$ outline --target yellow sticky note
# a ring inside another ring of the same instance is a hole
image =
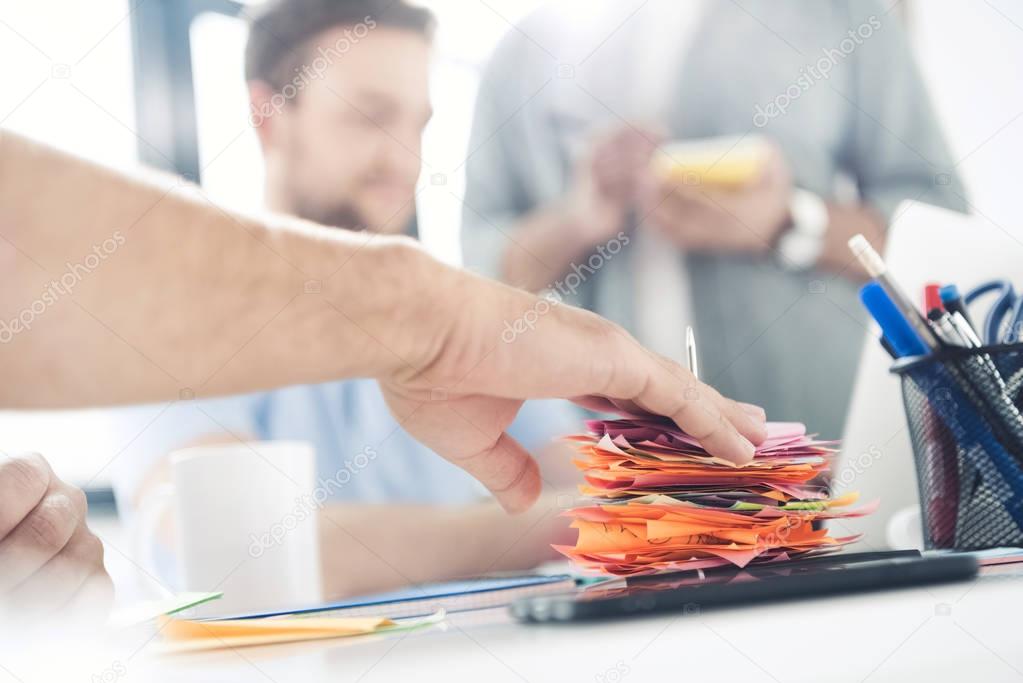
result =
[[[232,648],[334,638],[361,636],[379,633],[390,633],[414,630],[444,621],[445,614],[442,609],[432,615],[418,619],[397,622],[380,617],[326,618],[308,617],[288,617],[278,618],[195,621],[167,618],[161,622],[161,633],[165,639],[159,650],[165,654],[172,654],[224,648]]]
[[[333,634],[342,635],[368,633],[385,626],[393,626],[394,622],[386,618],[374,617],[361,617],[357,618],[294,618],[221,620],[199,621],[168,619],[162,629],[163,637],[173,640],[179,640],[199,638],[226,638],[252,636],[284,636],[295,634],[314,636],[318,634]]]
[[[685,185],[731,188],[739,187],[755,180],[761,174],[768,156],[769,148],[765,138],[750,135],[744,138],[720,137],[689,141],[676,141],[663,146],[654,157],[654,169],[664,177]]]

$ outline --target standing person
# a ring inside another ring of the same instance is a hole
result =
[[[653,349],[680,358],[685,324],[693,324],[700,339],[702,377],[726,393],[765,406],[773,418],[803,421],[822,434],[837,436],[842,427],[864,330],[855,290],[865,275],[846,250],[847,238],[862,232],[876,245],[883,244],[887,225],[900,202],[912,198],[965,212],[964,192],[898,18],[873,0],[716,3],[655,0],[643,4],[591,2],[584,22],[561,2],[543,7],[506,35],[485,69],[475,110],[462,231],[466,266],[534,292],[551,286],[560,296],[620,323]],[[651,170],[651,159],[666,160],[657,148],[665,139],[694,140],[720,136],[763,137],[768,151],[759,176],[739,188],[724,190],[663,180]]]

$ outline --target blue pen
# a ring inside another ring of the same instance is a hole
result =
[[[862,287],[859,294],[861,301],[881,328],[884,337],[889,342],[897,357],[926,355],[928,350],[924,343],[878,282],[872,281]]]

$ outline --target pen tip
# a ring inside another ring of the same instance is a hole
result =
[[[870,248],[870,246],[864,235],[860,234],[856,234],[848,240],[848,245],[851,251],[853,251],[857,255],[865,250]]]

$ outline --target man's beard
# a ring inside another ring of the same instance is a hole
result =
[[[310,202],[299,200],[294,207],[295,215],[300,218],[318,223],[322,225],[358,231],[366,230],[370,227],[367,221],[358,208],[354,204],[347,202],[339,203],[331,207],[317,206]]]

